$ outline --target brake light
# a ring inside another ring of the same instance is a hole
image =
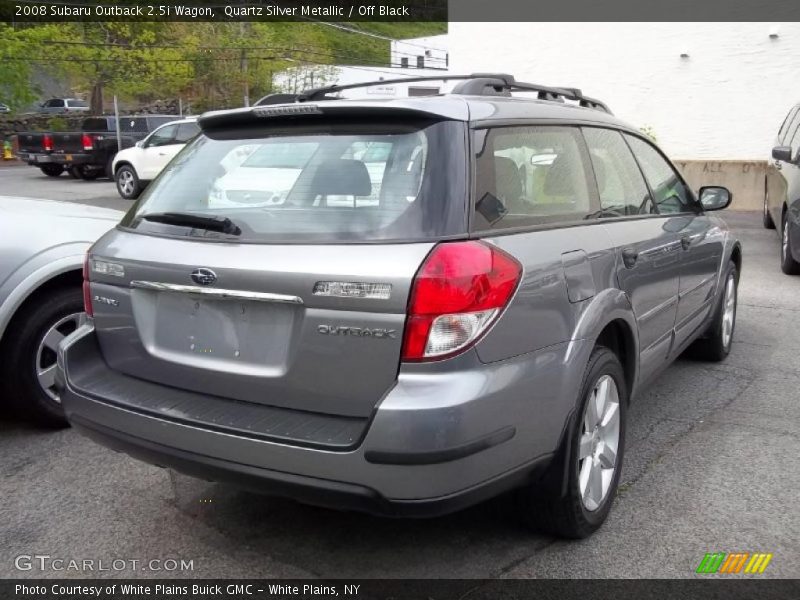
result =
[[[87,252],[84,262],[83,269],[83,285],[82,283],[83,294],[84,310],[89,317],[93,317],[93,312],[89,276],[89,253]]]
[[[93,150],[93,137],[87,134],[82,134],[82,146],[85,151],[89,151]]]
[[[440,243],[428,256],[415,277],[412,287],[403,343],[402,360],[416,362],[446,358],[461,352],[472,346],[496,319],[508,303],[519,283],[523,267],[514,258],[492,245],[475,241]]]
[[[43,146],[45,151],[52,151],[53,149],[53,142],[52,138],[49,134],[45,134],[43,138]]]

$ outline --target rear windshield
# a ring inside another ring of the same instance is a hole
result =
[[[292,243],[421,241],[465,234],[467,218],[466,202],[467,192],[465,136],[464,123],[446,122],[384,125],[338,124],[262,130],[245,138],[241,131],[199,136],[181,151],[123,219],[121,226],[153,234],[239,242]],[[240,233],[213,231],[179,222],[143,218],[154,213],[177,213],[231,220]]]

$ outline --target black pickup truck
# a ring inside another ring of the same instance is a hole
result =
[[[23,132],[16,135],[14,152],[16,156],[30,165],[38,167],[48,176],[57,177],[67,170],[73,177],[91,180],[105,174],[109,175],[112,162],[118,150],[116,127],[116,120],[114,116],[87,117],[83,120],[80,131],[62,132]],[[127,148],[144,138],[156,128],[168,122],[181,119],[176,115],[144,115],[140,116],[120,116],[121,148]]]
[[[104,175],[113,178],[111,167],[115,155],[120,147],[117,142],[116,121],[114,116],[89,117],[82,122],[81,132],[52,133],[52,150],[50,157],[53,164],[62,165],[75,177],[92,180]],[[121,148],[129,148],[156,128],[168,122],[180,119],[178,115],[147,115],[143,116],[120,116]]]
[[[53,145],[52,134],[43,132],[24,132],[12,136],[12,151],[17,158],[41,169],[44,174],[53,177],[57,177],[61,175],[64,170],[64,165],[53,163],[50,154],[52,153]]]

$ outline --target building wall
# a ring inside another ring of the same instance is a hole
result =
[[[648,127],[668,154],[679,160],[748,161],[767,159],[776,133],[789,108],[800,99],[800,23],[451,23],[449,29],[450,73],[496,71],[514,74],[518,79],[545,84],[576,87],[606,102],[615,113],[636,127]],[[774,27],[779,37],[769,38]]]

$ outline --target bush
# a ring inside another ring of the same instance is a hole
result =
[[[46,129],[47,130],[56,132],[65,131],[68,129],[68,123],[64,118],[60,117],[53,117],[48,119]]]

